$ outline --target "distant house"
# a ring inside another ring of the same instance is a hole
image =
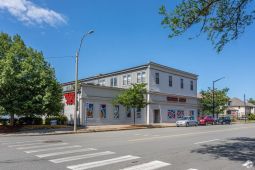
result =
[[[254,105],[250,103],[246,102],[246,104],[244,104],[244,101],[243,101],[238,98],[233,98],[229,100],[227,109],[226,110],[225,114],[229,115],[233,115],[232,116],[237,118],[241,118],[245,117],[245,105],[246,107],[246,112],[247,116],[249,114],[255,114],[255,105]]]

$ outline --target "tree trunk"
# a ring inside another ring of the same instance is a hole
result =
[[[135,107],[133,110],[134,116],[134,125],[136,124],[135,120],[136,121],[135,115],[136,111]]]
[[[12,112],[10,115],[10,126],[14,126],[14,114]]]

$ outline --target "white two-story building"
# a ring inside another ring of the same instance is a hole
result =
[[[83,79],[80,80],[80,92],[78,97],[79,107],[78,122],[82,125],[122,124],[133,124],[134,116],[130,108],[125,108],[120,105],[113,105],[112,103],[113,99],[125,89],[129,88],[132,84],[139,83],[146,83],[147,93],[146,99],[149,104],[144,108],[138,109],[135,118],[137,124],[168,123],[174,122],[185,115],[194,117],[196,119],[198,111],[197,88],[197,75],[152,62],[150,63],[110,73],[106,74],[100,74],[96,76]],[[73,120],[74,108],[74,82],[63,83],[64,95],[64,113],[68,118],[71,124]]]

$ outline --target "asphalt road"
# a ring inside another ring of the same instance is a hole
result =
[[[224,125],[195,127],[167,128],[149,129],[122,131],[91,133],[62,135],[38,136],[0,137],[0,170],[56,170],[71,169],[76,170],[80,169],[111,170],[117,170],[121,169],[128,170],[152,170],[156,169],[175,170],[232,170],[255,169],[252,163],[255,163],[255,124],[240,125]]]

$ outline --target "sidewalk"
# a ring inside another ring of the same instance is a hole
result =
[[[160,124],[140,125],[107,125],[93,126],[89,126],[85,128],[79,127],[77,131],[77,133],[82,133],[101,132],[112,131],[131,130],[143,129],[156,128],[161,128],[174,127],[176,126],[175,123],[162,123]],[[4,134],[0,134],[0,136],[7,136],[5,137],[14,136],[32,136],[51,135],[71,134],[74,134],[73,129],[74,128],[70,126],[66,128],[52,129],[38,129],[23,131],[12,133]]]

